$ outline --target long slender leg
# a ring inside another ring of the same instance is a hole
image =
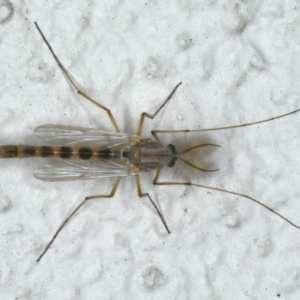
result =
[[[248,199],[265,208],[273,213],[294,227],[300,230],[300,226],[297,225],[292,222],[288,219],[271,208],[265,204],[254,198],[247,195],[246,195],[232,191],[226,190],[219,188],[213,187],[187,182],[158,182],[159,177],[160,173],[159,169],[153,181],[154,186],[155,185],[185,185],[194,186],[206,189],[222,192],[229,194],[234,195]]]
[[[171,233],[162,215],[157,206],[152,199],[149,194],[150,193],[143,193],[141,189],[140,179],[138,173],[136,176],[135,174],[137,187],[139,197],[148,197],[148,198],[154,207],[158,214],[162,222],[166,229],[169,234]]]
[[[155,130],[151,131],[151,133],[155,138],[158,142],[159,140],[157,133],[158,134],[163,134],[180,133],[199,132],[213,131],[230,129],[239,128],[250,126],[272,121],[278,119],[294,114],[300,111],[300,108],[296,110],[292,111],[278,116],[267,119],[262,120],[244,124],[228,126],[222,127],[202,129],[192,129],[172,130]]]
[[[117,177],[117,178],[111,191],[110,194],[106,195],[99,195],[89,196],[84,199],[72,212],[67,218],[59,227],[50,241],[47,245],[46,247],[39,257],[38,257],[37,261],[38,263],[50,247],[56,238],[57,236],[63,228],[73,216],[87,201],[98,198],[109,198],[113,197],[117,189],[119,183],[121,179],[121,177]]]
[[[119,128],[111,112],[108,108],[94,100],[86,94],[80,90],[71,77],[69,73],[62,64],[53,50],[47,39],[45,37],[41,30],[36,22],[34,24],[42,37],[47,46],[55,60],[66,77],[77,93],[97,106],[105,111],[108,115],[116,131],[116,132],[120,132]]]
[[[158,113],[166,104],[172,97],[176,91],[178,87],[183,83],[181,82],[177,84],[173,89],[162,105],[161,105],[153,115],[151,115],[145,112],[144,111],[141,115],[139,124],[137,134],[139,137],[141,134],[143,125],[145,117],[152,119],[154,119],[154,118]]]

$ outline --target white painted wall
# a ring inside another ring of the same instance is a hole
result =
[[[59,57],[83,90],[111,109],[122,129],[128,133],[135,133],[141,111],[154,112],[178,81],[183,83],[172,100],[154,121],[146,120],[143,136],[148,137],[153,129],[210,128],[250,122],[279,115],[299,108],[300,50],[300,1],[240,1],[93,1],[16,1],[0,0],[0,144],[32,144],[38,142],[32,134],[35,127],[49,123],[89,127],[109,130],[113,129],[105,113],[83,100],[71,89],[32,23],[37,21]],[[137,196],[134,178],[124,178],[114,199],[94,201],[86,205],[64,229],[40,263],[35,261],[59,225],[85,196],[110,192],[112,180],[52,183],[38,181],[30,174],[40,162],[36,160],[0,160],[0,299],[275,299],[300,299],[300,232],[265,209],[243,198],[192,187],[155,187],[151,184],[154,174],[143,174],[143,189],[151,194],[162,210],[172,232],[168,236],[149,202]],[[240,129],[215,132],[212,139],[223,146],[218,157],[223,167],[220,172],[203,180],[200,175],[194,181],[247,194],[267,204],[300,225],[300,151],[299,114],[272,122]],[[166,142],[173,140],[179,138],[168,136]],[[200,134],[189,139],[201,138]]]

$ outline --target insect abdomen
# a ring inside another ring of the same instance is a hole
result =
[[[0,158],[16,158],[37,157],[51,157],[55,155],[55,148],[57,147],[43,146],[39,146],[19,145],[2,145],[4,146],[0,146]]]
[[[95,159],[101,159],[103,158],[108,159],[111,157],[120,157],[122,151],[109,151],[109,149],[96,149],[85,147],[76,148],[65,146],[54,146],[56,147],[48,146],[41,146],[19,145],[4,145],[0,147],[0,158],[18,158],[41,157],[45,158],[49,157],[67,159],[80,159],[84,160]]]

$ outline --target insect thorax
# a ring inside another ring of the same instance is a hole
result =
[[[123,157],[129,159],[130,163],[135,165],[139,165],[139,171],[148,171],[156,169],[161,169],[167,166],[171,167],[175,164],[176,158],[176,153],[175,148],[172,144],[167,146],[159,142],[150,140],[146,140],[132,147],[128,151],[123,153]]]

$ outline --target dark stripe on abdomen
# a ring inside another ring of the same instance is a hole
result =
[[[31,157],[35,156],[36,152],[36,147],[34,146],[28,146],[24,145],[26,146],[18,146],[19,149],[18,153],[19,153],[18,157]]]
[[[52,147],[48,146],[42,146],[41,149],[41,157],[49,157],[53,156],[54,152],[54,149]]]
[[[10,145],[2,145],[4,146],[0,146],[0,158],[14,158],[18,156],[18,146]]]
[[[91,149],[87,148],[80,148],[78,152],[80,158],[84,160],[86,160],[90,159],[93,155],[93,151]]]
[[[66,147],[64,146],[60,148],[59,151],[59,156],[62,158],[67,159],[71,158],[71,157],[73,153],[73,151],[71,147]]]
[[[112,156],[113,153],[108,149],[102,149],[104,150],[99,150],[97,153],[98,158],[110,158],[108,157]]]

